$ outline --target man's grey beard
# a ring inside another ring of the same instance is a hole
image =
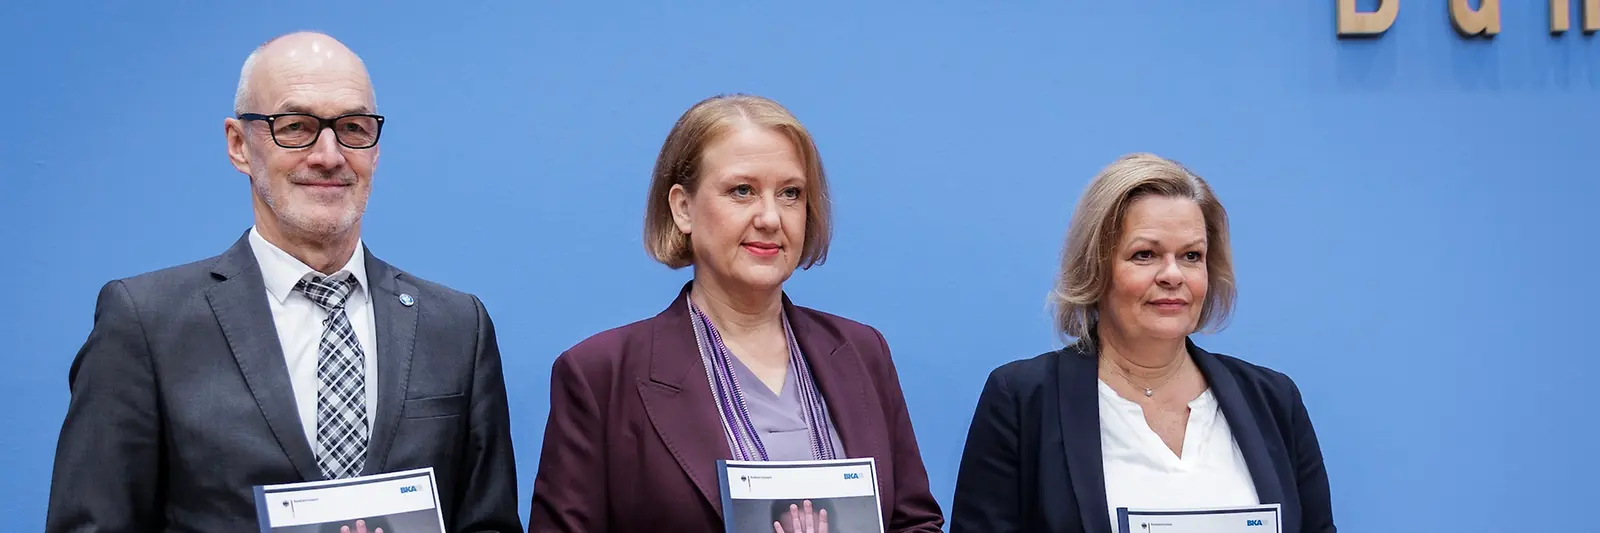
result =
[[[330,223],[307,216],[294,206],[285,205],[272,188],[270,181],[252,176],[252,185],[256,193],[285,226],[282,230],[290,230],[310,236],[333,236],[350,230],[361,218],[367,201],[365,197],[358,198],[354,206],[343,213],[339,219]],[[348,168],[344,171],[331,176],[326,173],[316,176],[321,181],[333,180],[343,184],[356,184],[356,177]],[[303,179],[319,173],[309,172],[297,172],[289,175],[289,181],[309,181]]]

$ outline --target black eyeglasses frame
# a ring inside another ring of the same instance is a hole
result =
[[[267,123],[269,132],[275,144],[286,149],[298,149],[313,146],[318,141],[323,130],[332,129],[340,120],[352,117],[361,117],[374,119],[377,125],[371,143],[363,146],[351,145],[335,132],[335,140],[342,146],[353,149],[369,149],[377,145],[386,118],[381,115],[366,113],[349,113],[330,118],[325,118],[311,113],[295,112],[266,115],[258,113],[240,113],[235,117],[242,121],[262,121]],[[289,145],[279,141],[276,135],[275,121],[287,117],[308,117],[317,121],[318,126],[310,141],[302,145]]]

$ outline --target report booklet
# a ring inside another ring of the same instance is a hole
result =
[[[881,515],[874,458],[859,458],[822,461],[718,461],[726,533],[883,533]]]
[[[260,533],[445,533],[437,496],[434,471],[431,467],[421,469],[334,480],[258,486],[254,487]]]
[[[1117,508],[1119,520],[1118,533],[1281,533],[1280,514],[1280,504],[1275,504],[1222,508],[1184,509],[1133,509],[1122,507]]]

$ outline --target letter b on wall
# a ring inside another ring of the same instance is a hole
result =
[[[1397,17],[1399,9],[1399,0],[1381,0],[1378,9],[1372,12],[1361,12],[1357,10],[1357,0],[1337,0],[1337,18],[1338,34],[1342,36],[1377,35],[1384,33],[1393,25]]]

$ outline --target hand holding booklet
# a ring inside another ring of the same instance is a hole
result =
[[[1118,507],[1118,533],[1281,533],[1280,514],[1280,504],[1274,504],[1226,508],[1182,509],[1132,509],[1124,507]]]
[[[718,461],[726,533],[883,533],[874,458],[809,461]]]
[[[334,480],[259,486],[255,487],[258,519],[261,533],[445,533],[437,496],[433,468],[413,470]]]

